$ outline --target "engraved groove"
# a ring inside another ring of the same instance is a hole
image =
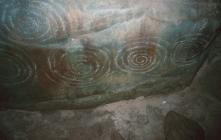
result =
[[[1,59],[0,66],[0,84],[6,86],[10,86],[17,85],[25,83],[31,79],[32,79],[35,73],[35,68],[36,70],[35,64],[29,57],[26,51],[17,47],[13,47],[5,44],[0,44],[0,61]]]
[[[53,52],[52,53],[48,58],[48,63],[50,71],[47,75],[49,79],[56,83],[61,83],[59,82],[65,83],[72,86],[87,87],[95,84],[101,80],[101,79],[106,77],[108,74],[110,67],[109,55],[107,50],[103,49],[99,49],[92,47],[85,47],[83,48],[67,48],[66,50]]]
[[[175,42],[172,54],[171,60],[175,65],[182,66],[191,65],[197,63],[198,60],[203,52],[206,48],[209,41],[209,38],[206,36],[201,34],[198,34],[194,35],[188,35],[184,36],[177,41]]]
[[[116,63],[118,68],[125,72],[140,73],[145,73],[150,72],[156,69],[162,64],[164,63],[167,58],[167,51],[166,46],[162,46],[167,42],[157,39],[159,38],[152,38],[148,39],[140,38],[139,39],[130,41],[125,44],[124,48],[121,49],[118,54],[116,59]]]
[[[0,7],[1,8],[0,17],[0,23],[1,27],[0,30],[0,34],[1,38],[12,42],[21,44],[36,43],[43,43],[51,41],[55,41],[57,39],[62,39],[68,36],[69,32],[71,28],[71,21],[70,16],[68,13],[68,8],[63,4],[58,1],[43,1],[37,0],[33,1],[23,0],[9,0],[7,1],[3,1]]]

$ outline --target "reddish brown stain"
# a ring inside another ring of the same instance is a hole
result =
[[[111,21],[109,20],[113,17],[102,17],[94,19],[94,21],[92,23],[91,29],[94,30],[99,30],[104,28],[108,26],[108,23],[109,25]]]
[[[154,57],[156,52],[156,46],[153,44],[148,44],[147,48],[147,52],[149,56]]]
[[[65,53],[65,50],[63,49],[57,49],[51,48],[47,49],[43,48],[34,48],[29,50],[30,55],[32,60],[36,63],[37,68],[36,72],[37,78],[37,82],[40,87],[46,93],[51,95],[49,96],[54,96],[52,91],[51,90],[55,91],[55,90],[60,88],[62,85],[63,87],[64,81],[51,71],[57,69],[55,70],[59,73],[62,74],[70,72],[70,70],[68,64],[68,60],[65,59],[64,61],[60,62],[59,61],[60,57]],[[55,69],[53,69],[51,70],[49,66],[48,59],[50,55],[55,55],[53,61],[56,61],[56,64]]]
[[[0,132],[0,140],[9,140],[6,135],[6,134],[1,131]]]

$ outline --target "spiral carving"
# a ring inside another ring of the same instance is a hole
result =
[[[32,1],[26,0],[8,0],[6,1],[2,1],[0,8],[1,8],[0,17],[0,26],[1,24],[0,32],[0,36],[5,40],[20,44],[39,43],[43,43],[56,40],[57,39],[61,39],[66,38],[70,29],[71,22],[70,20],[70,16],[67,11],[68,8],[66,7],[58,1],[50,1],[36,0]]]
[[[163,42],[165,45],[165,42],[157,38],[153,38],[149,39],[139,38],[141,39],[133,40],[131,41],[126,43],[124,47],[119,51],[116,59],[116,63],[118,67],[119,68],[123,71],[125,72],[140,73],[145,73],[150,72],[158,68],[160,64],[164,63],[164,62],[167,58],[167,50],[165,46],[163,46]]]
[[[107,51],[107,50],[99,48],[99,49],[92,47],[85,47],[80,49],[78,48],[69,48],[63,51],[57,51],[52,53],[48,58],[48,63],[50,71],[47,75],[53,82],[58,83],[62,82],[72,86],[87,87],[93,85],[100,80],[105,77],[108,73],[110,68],[109,55]]]
[[[19,85],[24,83],[28,81],[34,76],[35,72],[35,64],[30,58],[27,54],[27,52],[22,49],[4,44],[0,44],[0,85],[9,86]]]
[[[195,35],[188,35],[181,38],[177,41],[176,42],[174,46],[171,59],[174,64],[180,66],[184,66],[193,64],[197,63],[198,60],[203,52],[206,48],[209,41],[209,37],[206,36],[201,34],[197,34]]]

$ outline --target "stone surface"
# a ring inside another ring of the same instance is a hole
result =
[[[169,111],[171,112],[168,112],[165,118],[164,126],[165,132],[165,139],[168,140],[205,140],[205,136],[204,131],[200,125],[196,122],[187,118],[186,117],[179,114],[173,111]]]
[[[159,0],[155,1],[149,0],[124,0],[120,1],[116,0],[92,0],[94,1],[85,0],[81,1],[77,0],[0,0],[0,60],[0,89],[1,93],[0,96],[1,108],[37,110],[72,109],[89,108],[108,103],[125,99],[130,99],[142,96],[149,96],[157,94],[165,94],[183,89],[189,85],[207,56],[208,50],[211,46],[208,46],[220,24],[220,2],[213,0],[209,1],[205,0],[196,2],[189,0]]]
[[[13,110],[2,110],[0,113],[0,134],[2,139],[11,140],[37,140],[41,139],[46,140],[76,140],[81,139],[90,140],[94,138],[99,140],[103,138],[105,140],[113,139],[136,140],[165,140],[164,127],[164,121],[167,113],[172,110],[198,123],[204,130],[206,140],[217,140],[220,136],[221,101],[217,96],[219,92],[213,89],[213,88],[217,89],[220,87],[220,83],[214,82],[219,80],[221,76],[217,76],[217,73],[220,73],[217,63],[212,63],[221,60],[220,54],[215,57],[212,54],[213,61],[207,61],[197,74],[191,86],[181,91],[160,95],[160,94],[147,97],[141,97],[131,100],[124,100],[122,101],[104,105],[96,108],[84,110],[68,110],[46,111],[35,111]],[[214,49],[210,54],[219,53],[218,49]],[[207,84],[211,82],[213,87],[211,88]],[[212,70],[218,72],[209,72]]]
[[[31,27],[21,34],[21,40],[11,32],[7,34],[2,34],[2,29],[5,25],[0,28],[1,39],[9,43],[9,47],[1,46],[0,51],[1,57],[0,68],[0,140],[112,140],[165,140],[166,136],[164,132],[164,121],[168,112],[174,111],[185,117],[198,123],[203,129],[205,133],[205,140],[217,140],[221,137],[220,133],[221,119],[220,77],[221,69],[221,61],[220,36],[212,43],[213,49],[208,58],[198,72],[188,71],[193,65],[182,67],[167,74],[165,77],[161,76],[155,81],[151,77],[139,76],[134,79],[133,74],[124,74],[120,72],[113,65],[114,72],[119,72],[112,75],[111,83],[108,78],[104,80],[110,88],[102,89],[103,85],[96,88],[85,88],[70,86],[66,87],[71,83],[57,77],[51,80],[61,80],[61,84],[53,84],[44,73],[51,73],[47,64],[48,56],[54,52],[60,52],[50,56],[62,56],[64,51],[55,45],[63,44],[68,48],[69,44],[79,45],[75,35],[80,35],[81,42],[88,47],[87,40],[98,48],[111,41],[114,46],[119,44],[113,44],[113,39],[132,42],[128,39],[124,39],[126,35],[137,36],[140,23],[135,19],[122,22],[126,19],[117,18],[117,21],[111,21],[104,18],[93,23],[93,30],[87,28],[90,17],[87,13],[83,19],[86,25],[71,27],[70,32],[80,29],[85,29],[72,35],[66,40],[62,40],[65,31],[57,32],[53,29],[49,34],[54,35],[50,41],[46,40],[27,38],[27,31],[36,37],[36,35]],[[215,13],[215,15],[204,15],[210,17],[209,21],[217,21],[217,13],[212,10],[220,8],[216,1],[209,3],[200,1],[194,4],[189,1],[183,1],[185,4],[176,3],[175,5],[173,0],[167,0],[161,4],[150,1],[152,8],[148,12],[161,19],[163,19],[163,23],[170,21],[174,22],[170,33],[166,32],[165,35],[171,37],[169,40],[174,40],[173,33],[181,35],[188,33],[193,29],[201,29],[202,26],[196,27],[185,18],[193,18],[194,22],[204,25],[207,23],[207,19],[200,20],[190,17],[199,14],[201,15]],[[88,9],[102,17],[101,11],[96,11],[96,6],[102,9],[114,5],[116,9],[123,5],[129,7],[135,3],[141,4],[147,1],[100,1],[96,4],[92,3],[95,1],[82,0],[84,1],[74,1],[78,10],[72,9],[77,16]],[[154,33],[159,27],[158,21],[154,17],[141,19],[149,26],[140,28],[149,28],[147,33]],[[12,2],[16,5],[7,5],[14,8],[25,6],[33,9],[32,5],[19,5],[21,1],[13,0],[0,0],[0,8],[4,7],[3,3],[8,3]],[[54,12],[48,1],[43,2],[36,0],[34,4],[40,4],[44,8],[48,6],[49,13]],[[20,65],[14,65],[25,69],[18,71],[14,68],[13,62]],[[24,73],[17,79],[13,79],[17,72]],[[63,8],[58,5],[65,1],[54,2],[55,7]],[[54,20],[59,27],[63,28],[60,19],[58,21]],[[128,27],[125,34],[119,30],[124,27]],[[64,65],[64,68],[61,62],[58,70],[66,70]],[[148,55],[154,52],[152,49],[148,49]],[[20,28],[25,27],[20,25],[16,31],[19,33]],[[0,23],[2,26],[4,18],[2,16]],[[61,39],[61,42],[53,42],[53,39],[57,40]],[[141,84],[136,81],[144,80],[145,82]],[[160,10],[155,11],[153,7],[158,7]],[[5,75],[12,75],[10,78],[5,78]],[[107,15],[113,11],[105,11]],[[21,24],[28,25],[25,20]],[[67,55],[72,58],[71,51]],[[193,6],[203,6],[198,9]],[[191,15],[186,15],[189,9]],[[64,21],[69,21],[65,18],[60,18]],[[105,91],[115,91],[110,94]],[[139,17],[140,12],[134,14]],[[21,84],[15,85],[19,82],[25,82]],[[44,30],[40,30],[35,33],[39,33]],[[8,61],[7,57],[13,58]],[[193,79],[192,84],[188,81]],[[117,36],[110,37],[116,33]],[[180,20],[185,22],[180,24]],[[37,24],[32,26],[37,28]],[[205,29],[205,33],[210,32]],[[32,46],[27,47],[27,43]],[[31,56],[31,60],[26,58]],[[150,83],[145,81],[150,79]],[[165,4],[170,7],[164,7]],[[0,14],[3,14],[1,8]],[[19,52],[14,54],[10,52]],[[166,3],[170,1],[174,3]],[[68,26],[65,30],[69,30]],[[113,34],[109,34],[110,30]],[[35,61],[36,65],[32,65]],[[128,84],[127,80],[131,80]],[[119,100],[118,102],[110,103]],[[17,47],[10,47],[14,45]]]

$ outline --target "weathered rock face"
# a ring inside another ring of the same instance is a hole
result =
[[[217,140],[220,136],[221,109],[220,90],[220,78],[221,68],[221,63],[217,63],[221,60],[220,50],[221,36],[219,36],[218,40],[215,41],[216,46],[214,46],[215,49],[210,54],[209,58],[197,74],[191,86],[175,93],[158,95],[145,97],[141,97],[131,100],[126,100],[100,106],[96,108],[84,110],[31,111],[17,110],[6,110],[0,111],[0,139],[4,140],[83,140],[161,140],[170,139],[172,135],[167,135],[175,131],[176,136],[185,136],[179,139],[185,138],[189,140],[192,139],[188,136],[193,136],[196,134],[201,134],[203,128],[205,135],[205,140]],[[176,112],[169,115],[171,111]]]
[[[120,1],[114,0],[97,0],[93,1],[87,0],[80,1],[76,0],[9,0],[0,0],[0,60],[1,58],[0,67],[0,103],[1,108],[44,109],[63,109],[91,107],[102,104],[124,99],[133,98],[141,95],[145,96],[162,93],[162,94],[174,91],[185,87],[191,83],[191,81],[206,57],[210,43],[213,39],[216,29],[219,25],[220,21],[220,3],[216,1],[202,1],[198,2],[179,0],[160,0],[156,1],[148,0],[124,0]]]

